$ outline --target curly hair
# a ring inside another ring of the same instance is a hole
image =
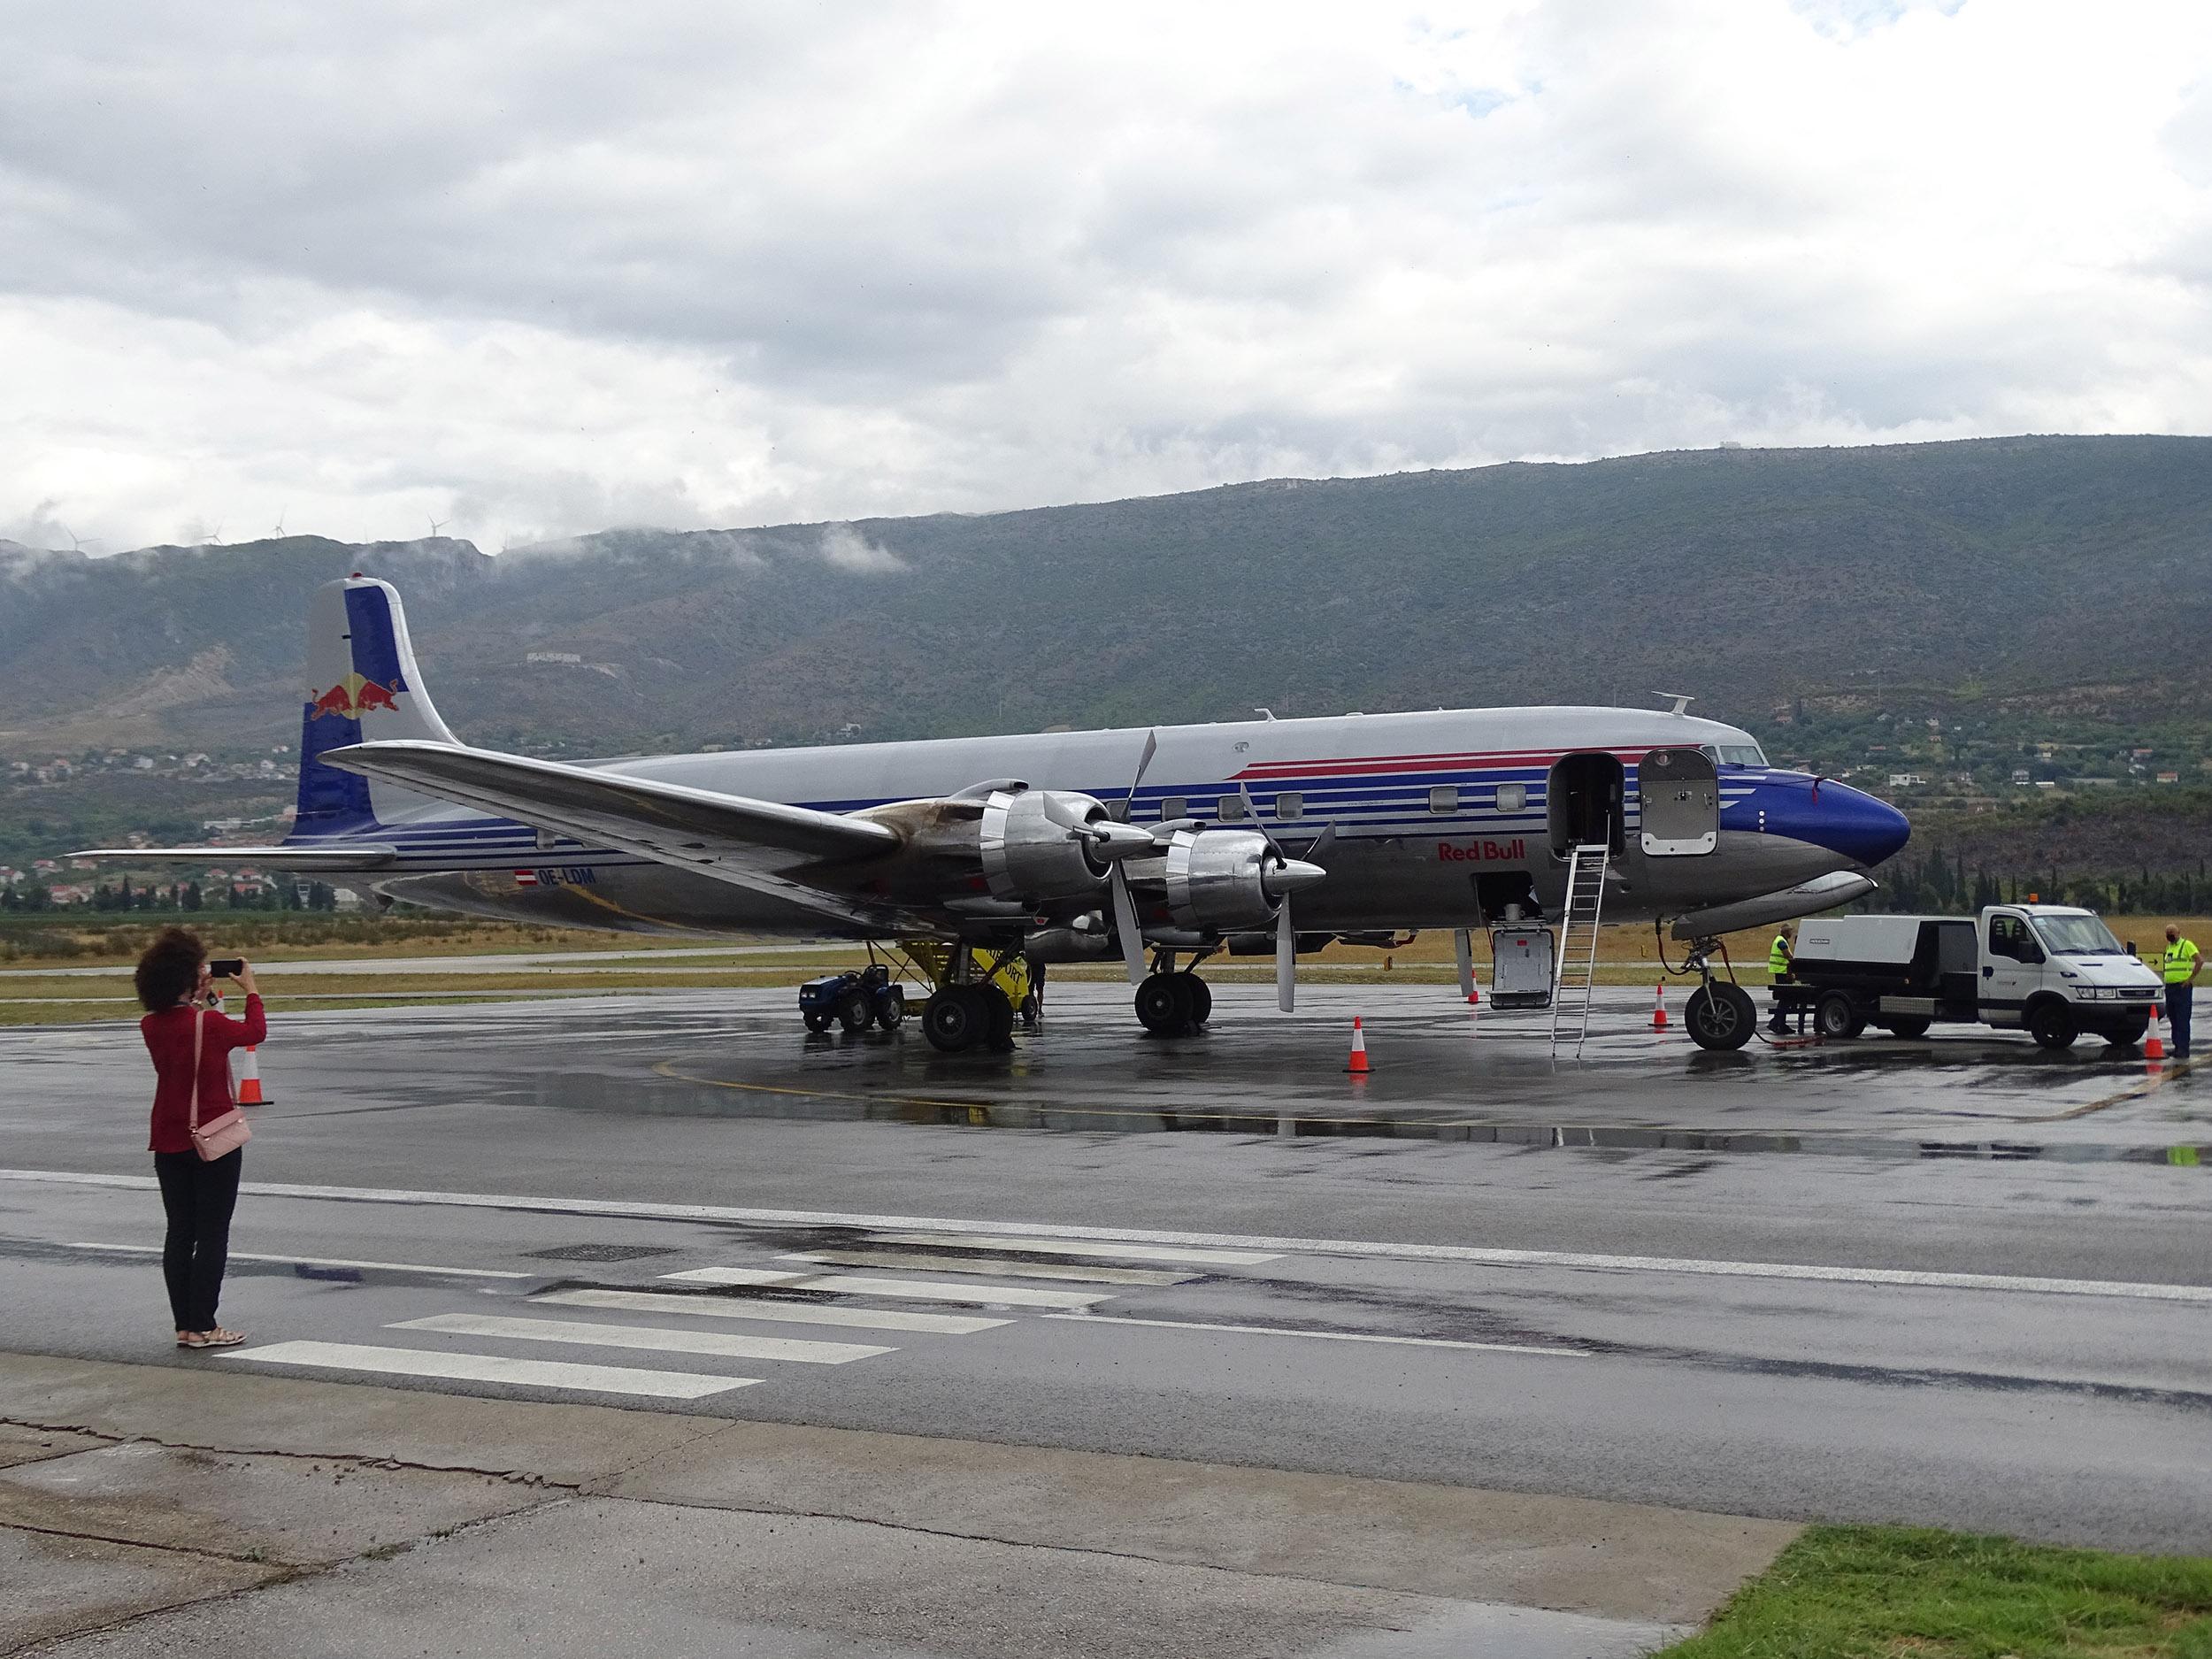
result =
[[[165,929],[142,956],[135,969],[134,984],[138,998],[149,1011],[162,1011],[178,1005],[194,990],[206,950],[196,933],[174,926]]]

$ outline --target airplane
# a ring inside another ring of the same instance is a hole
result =
[[[78,857],[250,861],[350,887],[370,901],[591,929],[716,935],[769,933],[938,945],[944,967],[923,1010],[924,1034],[941,1052],[1010,1045],[1013,1010],[989,982],[1002,963],[1122,959],[1145,1028],[1175,1033],[1205,1023],[1212,998],[1197,966],[1218,954],[1275,956],[1279,1007],[1294,1008],[1296,956],[1336,938],[1375,943],[1404,930],[1558,919],[1577,850],[1602,875],[1605,918],[1669,924],[1702,982],[1685,1011],[1691,1034],[1708,1048],[1740,1048],[1756,1020],[1750,997],[1709,964],[1719,933],[1821,911],[1873,890],[1870,871],[1904,846],[1910,826],[1896,808],[1838,781],[1771,766],[1748,732],[1671,708],[1540,707],[1449,710],[1162,726],[556,762],[464,745],[435,710],[394,586],[356,572],[311,595],[296,823],[277,846],[94,849]]]

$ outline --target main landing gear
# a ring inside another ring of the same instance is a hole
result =
[[[1157,1036],[1187,1035],[1206,1024],[1213,1007],[1210,988],[1194,971],[1205,957],[1196,957],[1187,969],[1176,972],[1171,950],[1155,953],[1153,972],[1136,987],[1133,1000],[1136,1015],[1147,1032]]]
[[[1011,1051],[1015,1012],[1003,993],[988,981],[941,986],[924,1004],[921,1022],[926,1041],[941,1053],[959,1053],[980,1045],[999,1052]]]

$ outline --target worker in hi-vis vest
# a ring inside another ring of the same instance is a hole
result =
[[[1778,987],[1790,979],[1793,956],[1791,935],[1786,926],[1778,932],[1770,949],[1769,968],[1772,983]],[[1788,1029],[1781,999],[1778,989],[1768,1028],[1776,1034],[1787,1034]]]
[[[2173,1034],[2172,1055],[2177,1060],[2190,1057],[2193,985],[2202,965],[2199,949],[2193,941],[2182,937],[2177,926],[2169,925],[2165,931],[2167,944],[2162,965],[2165,1003]]]

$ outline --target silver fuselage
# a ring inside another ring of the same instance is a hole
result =
[[[1655,749],[1756,747],[1740,729],[1692,717],[1620,708],[1538,707],[1268,720],[1154,728],[1159,747],[1130,813],[1139,826],[1182,816],[1209,825],[1233,818],[1248,793],[1260,823],[1294,853],[1333,824],[1326,880],[1298,899],[1301,932],[1466,926],[1497,918],[1498,878],[1524,874],[1547,910],[1556,903],[1564,880],[1563,833],[1553,803],[1554,767],[1565,756],[1613,757],[1621,764],[1624,844],[1606,903],[1608,919],[1651,919],[1774,892],[1830,872],[1866,870],[1904,842],[1904,820],[1891,808],[1847,787],[1761,765],[1719,767],[1719,833],[1709,853],[1655,856],[1639,847],[1639,759]],[[523,824],[459,808],[408,804],[359,835],[398,849],[398,861],[355,881],[390,898],[477,914],[611,929],[720,934],[859,933],[788,902],[641,857],[545,835]],[[849,813],[954,794],[989,780],[1012,780],[1118,803],[1128,791],[1148,732],[1125,729],[640,757],[595,763],[597,767],[723,793]]]

